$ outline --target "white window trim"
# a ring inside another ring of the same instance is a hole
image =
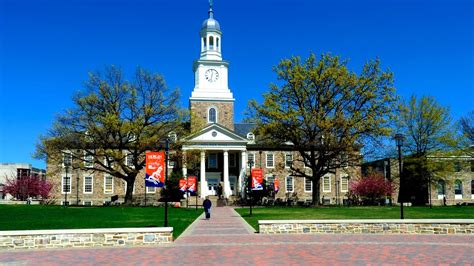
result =
[[[68,175],[67,178],[68,176],[70,183],[69,181],[70,185],[69,183],[70,187],[69,185],[69,191],[65,192],[64,189],[64,178],[67,176],[63,175],[65,176],[62,176],[61,181],[61,194],[66,194],[66,193],[70,194],[72,191],[72,177]]]
[[[83,201],[83,205],[86,206],[93,206],[93,201],[86,200],[88,201]],[[92,204],[88,205],[84,204],[87,202],[90,202]]]
[[[286,169],[290,169],[290,166],[287,166],[287,160],[286,158],[288,155],[291,156],[291,161],[293,164],[293,154],[291,153],[285,153],[284,158],[285,162],[283,163],[285,163],[285,167]]]
[[[73,167],[72,166],[72,160],[73,162],[72,156],[72,152],[70,151],[64,151],[62,154],[62,163],[61,161],[62,168],[66,168],[66,165],[64,163],[64,158],[65,154],[70,154],[71,156],[71,165],[69,165],[69,168]]]
[[[64,202],[66,201],[61,201],[61,206],[64,206]],[[70,201],[69,200],[65,202],[68,202],[68,205],[66,206],[70,206]]]
[[[285,179],[285,188],[286,192],[294,192],[294,177],[292,176],[286,176]],[[291,177],[292,183],[291,181],[292,185],[291,183],[292,190],[290,190],[292,191],[288,190],[288,177]]]
[[[322,183],[323,187],[323,192],[331,192],[331,176],[327,175],[325,176],[323,176],[323,185]],[[329,180],[329,190],[325,190],[324,181],[325,178],[328,178]]]
[[[155,188],[157,187],[146,187],[146,190],[147,194],[155,194],[157,189]],[[155,189],[152,191],[148,190],[151,189],[153,189],[151,188]]]
[[[349,176],[347,175],[343,175],[345,176],[340,176],[340,191],[343,192],[348,192],[349,190]],[[343,190],[343,181],[341,181],[345,178],[347,178],[347,189],[345,190]]]
[[[125,164],[127,167],[134,168],[134,165],[129,165],[128,158],[129,155],[132,155],[133,157],[133,154],[129,152],[127,152],[125,158]]]
[[[266,168],[270,168],[271,169],[275,168],[275,154],[272,152],[266,152],[265,157],[266,164]],[[271,166],[268,165],[268,156],[271,155],[272,155],[272,159],[273,165]]]
[[[113,194],[114,192],[114,178],[112,176],[108,175],[104,175],[104,190],[103,188],[104,194]],[[111,192],[107,192],[106,189],[106,183],[107,177],[111,177],[112,179],[112,187]]]
[[[307,167],[306,161],[307,160],[303,157],[302,159],[304,168],[306,169],[310,169],[312,167],[308,166]],[[309,156],[310,156],[310,152],[307,152],[306,150],[305,154]]]
[[[256,156],[256,153],[254,152],[248,152],[247,155],[247,161],[245,163],[247,166],[248,168],[248,162],[250,158],[249,158],[250,156],[248,155],[252,155],[253,159],[254,167],[256,162],[255,160]]]
[[[83,178],[83,194],[93,194],[94,188],[94,179],[93,175],[84,175]],[[86,189],[86,177],[91,177],[91,192],[86,192],[85,187]]]
[[[311,182],[311,180],[307,179],[310,181],[311,188],[310,190],[306,190],[306,187],[307,177],[304,177],[304,192],[312,192],[313,188],[313,182]]]
[[[84,151],[84,167],[89,168],[93,168],[94,166],[94,159],[93,155],[89,155],[86,153],[88,152]],[[89,156],[91,156],[92,160],[91,161],[87,160],[88,155]]]
[[[207,110],[207,122],[210,123],[218,123],[219,119],[218,121],[218,108],[215,106],[210,106]],[[215,110],[215,122],[210,121],[210,117],[209,112],[212,108]]]

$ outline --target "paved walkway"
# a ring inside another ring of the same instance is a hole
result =
[[[373,235],[257,235],[252,230],[233,209],[226,207],[213,209],[211,220],[206,220],[201,215],[173,244],[159,247],[126,248],[74,249],[0,252],[0,265],[160,265],[322,265],[364,265],[368,264],[415,265],[436,265],[440,264],[461,265],[474,265],[474,236]]]

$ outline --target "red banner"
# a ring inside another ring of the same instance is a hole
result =
[[[186,179],[180,179],[179,182],[179,187],[180,191],[185,192],[187,191],[187,183]]]
[[[274,192],[276,193],[278,192],[280,187],[279,180],[275,178],[274,181]]]
[[[164,159],[165,157],[163,152],[146,152],[146,164],[145,185],[148,187],[164,187],[165,168]]]
[[[197,178],[194,176],[188,176],[187,181],[187,190],[192,193],[196,192],[197,191],[196,187],[197,189]]]
[[[263,170],[260,168],[253,168],[252,171],[251,176],[252,174],[252,190],[263,190]]]

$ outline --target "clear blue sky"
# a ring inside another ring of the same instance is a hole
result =
[[[369,0],[348,1],[330,0],[215,0],[215,18],[220,22],[223,33],[222,46],[224,58],[230,62],[230,87],[236,99],[236,121],[242,120],[242,114],[250,98],[261,99],[261,95],[276,78],[271,68],[281,59],[295,55],[307,57],[310,52],[318,54],[329,52],[350,59],[350,68],[358,71],[363,63],[376,57],[380,58],[384,68],[389,68],[394,72],[398,93],[405,98],[412,94],[433,96],[442,104],[450,107],[455,120],[474,108],[473,59],[474,12],[472,0],[401,0],[397,1]],[[110,64],[120,65],[130,75],[137,65],[163,74],[169,86],[181,88],[182,104],[187,107],[189,98],[194,85],[192,62],[198,58],[200,46],[199,32],[202,21],[207,18],[208,0],[202,0],[34,0],[0,0],[0,162],[26,162],[38,167],[45,167],[45,163],[31,158],[39,135],[46,133],[56,115],[72,105],[71,97],[77,90],[81,90],[88,71],[101,69]]]

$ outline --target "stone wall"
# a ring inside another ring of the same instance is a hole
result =
[[[474,235],[474,219],[450,219],[428,220],[422,219],[416,220],[409,219],[405,220],[259,220],[259,232],[263,234],[356,234],[465,234]]]
[[[126,246],[150,246],[171,243],[173,240],[173,228],[168,227],[164,228],[123,228],[101,229],[83,229],[61,230],[37,230],[15,231],[0,231],[0,250],[13,249],[30,249],[53,248],[99,247]]]
[[[222,101],[223,102],[215,101],[196,101],[192,100],[194,101],[190,101],[190,111],[193,117],[191,128],[192,132],[198,131],[197,130],[208,125],[208,109],[211,107],[215,107],[217,110],[217,123],[222,125],[230,130],[234,130],[234,103]]]

